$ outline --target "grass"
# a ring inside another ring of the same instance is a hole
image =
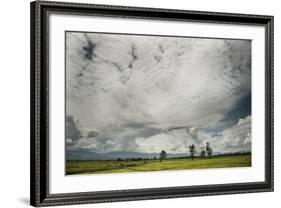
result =
[[[66,165],[66,175],[83,174],[111,173],[132,172],[157,171],[164,170],[172,170],[195,169],[217,168],[238,167],[247,167],[251,166],[251,154],[246,155],[224,156],[219,156],[210,158],[195,158],[193,161],[189,158],[166,159],[161,162],[158,160],[127,161],[124,160],[122,161],[68,161]]]

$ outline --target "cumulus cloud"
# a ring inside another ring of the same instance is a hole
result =
[[[179,152],[184,151],[184,144],[192,142],[199,145],[203,145],[202,138],[214,140],[219,134],[224,135],[225,140],[215,141],[222,147],[230,149],[232,144],[243,145],[237,137],[242,136],[242,126],[237,124],[236,130],[225,132],[227,128],[222,124],[229,112],[237,108],[237,103],[251,92],[251,41],[245,40],[204,39],[124,35],[67,32],[66,38],[66,113],[79,120],[85,138],[75,139],[77,146],[103,152],[117,150],[146,151],[150,152],[159,151],[160,146],[172,152]],[[89,130],[93,130],[92,134],[87,136]],[[217,130],[218,126],[222,125],[223,129]]]
[[[73,116],[67,115],[65,121],[65,130],[66,136],[65,134],[66,140],[66,142],[69,144],[71,144],[76,141],[80,139],[82,136],[81,132],[78,125],[78,122],[74,120]]]
[[[238,150],[241,151],[251,151],[251,116],[247,116],[247,117],[243,119],[239,119],[238,123],[234,126],[231,128],[225,129],[222,133],[221,139],[219,142],[221,151],[230,151],[234,152]]]
[[[147,138],[137,138],[136,142],[138,145],[138,152],[159,152],[164,149],[171,153],[183,153],[188,151],[187,146],[193,144],[195,144],[197,148],[201,147],[205,147],[207,142],[209,142],[214,150],[218,153],[251,151],[251,116],[247,116],[247,117],[239,119],[238,123],[231,127],[225,129],[221,132],[214,134],[203,129],[199,129],[195,127],[190,128],[188,132],[186,132],[183,130],[172,130],[172,133],[157,134]]]

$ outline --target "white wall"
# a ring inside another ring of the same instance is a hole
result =
[[[0,41],[0,99],[0,131],[0,207],[28,207],[29,201],[29,1],[21,0],[1,1],[0,22],[1,22]],[[275,129],[275,193],[265,193],[219,196],[173,199],[114,203],[91,205],[71,206],[75,207],[123,208],[166,207],[225,207],[229,208],[246,207],[262,207],[269,206],[276,207],[280,199],[281,194],[280,183],[281,176],[280,172],[281,152],[281,144],[279,139],[281,135],[280,105],[281,91],[281,84],[277,79],[281,77],[281,73],[279,69],[281,66],[280,56],[281,20],[281,7],[276,0],[258,1],[234,0],[230,1],[222,0],[199,0],[193,1],[179,0],[103,0],[102,2],[97,0],[87,0],[87,2],[96,3],[169,8],[178,9],[200,10],[241,13],[266,14],[275,16]]]

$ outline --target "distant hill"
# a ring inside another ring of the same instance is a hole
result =
[[[159,158],[159,153],[147,153],[133,152],[119,151],[104,153],[97,153],[89,150],[83,149],[78,149],[76,150],[66,150],[66,159],[69,160],[114,160],[118,158],[124,159],[131,158],[152,158],[156,157]],[[167,153],[167,158],[183,157],[188,155],[186,154],[173,154]]]

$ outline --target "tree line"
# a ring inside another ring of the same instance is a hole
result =
[[[200,150],[200,157],[203,157],[201,158],[208,156],[206,157],[211,158],[213,153],[213,149],[211,147],[209,142],[207,142],[206,145],[206,147],[201,147]],[[196,152],[196,148],[194,144],[188,146],[190,157],[193,160],[195,157]],[[164,160],[167,156],[167,154],[165,150],[162,150],[160,153],[160,161],[161,163],[163,159]]]

